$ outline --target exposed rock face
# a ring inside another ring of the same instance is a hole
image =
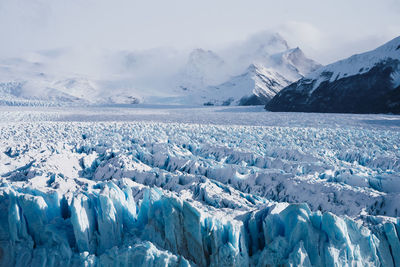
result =
[[[287,87],[265,106],[267,109],[273,111],[319,112],[354,113],[400,113],[400,86],[393,87],[391,76],[394,71],[399,65],[399,60],[388,60],[377,65],[366,73],[355,75],[330,82],[324,80],[313,92],[313,88],[318,81],[313,80],[303,79]],[[323,75],[331,76],[333,73],[328,72]]]
[[[266,109],[272,111],[320,112],[353,113],[400,113],[400,49],[397,49],[397,43],[400,43],[400,38],[397,38],[373,51],[351,57],[327,66],[288,86],[279,93],[266,105]]]

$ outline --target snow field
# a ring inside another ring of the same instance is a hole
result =
[[[271,115],[270,122],[276,126],[218,125],[211,123],[196,124],[176,122],[168,123],[157,122],[155,115],[169,114],[152,110],[148,113],[155,121],[86,122],[66,121],[75,116],[49,112],[29,119],[28,114],[11,112],[0,116],[26,121],[0,123],[0,265],[33,266],[76,265],[103,266],[140,264],[150,266],[170,265],[175,266],[290,265],[294,266],[369,265],[393,266],[400,263],[399,218],[400,167],[399,130],[386,125],[375,127],[365,124],[342,122],[339,115],[312,115],[295,117],[294,125],[303,123],[305,127],[290,127],[273,122],[291,115]],[[321,116],[323,124],[319,127],[306,126],[313,116]],[[240,122],[242,114],[232,110],[229,119]],[[383,117],[373,116],[362,119],[377,121]],[[329,120],[336,121],[336,125],[324,126]],[[250,120],[258,113],[248,113]],[[178,112],[171,119],[179,119]],[[200,113],[205,118],[208,113]]]

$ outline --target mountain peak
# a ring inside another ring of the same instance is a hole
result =
[[[400,113],[400,67],[400,36],[373,50],[352,56],[323,67],[284,89],[267,104],[267,109],[275,111],[296,111],[319,112],[362,113]]]
[[[208,61],[223,62],[223,61],[217,54],[210,50],[205,50],[201,48],[196,48],[198,49],[194,49],[189,55],[189,62],[203,62]]]
[[[286,49],[290,49],[289,48],[287,41],[283,38],[283,36],[276,32],[274,33],[273,33],[264,32],[259,35],[260,40],[263,40],[265,45],[267,45],[269,46],[274,44],[279,45],[280,45]]]
[[[304,54],[302,50],[297,46],[297,47],[290,49],[288,51],[289,54],[299,55],[304,56]]]
[[[281,53],[289,49],[289,47],[285,39],[278,33],[265,32],[261,32],[252,36],[245,42],[240,46],[240,51],[245,51],[241,57],[254,60],[265,58],[277,53]]]
[[[263,66],[261,64],[257,63],[251,63],[248,67],[246,71],[247,72],[254,72],[258,69],[262,68]]]
[[[254,42],[258,42],[259,48],[262,51],[270,53],[274,53],[276,49],[276,51],[283,51],[289,49],[289,47],[287,41],[278,33],[273,33],[263,32],[265,33],[260,33],[260,34],[253,37]]]

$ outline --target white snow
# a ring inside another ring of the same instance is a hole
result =
[[[282,38],[278,35],[271,35],[267,34],[257,37],[254,44],[247,44],[250,50],[240,51],[235,50],[228,56],[223,59],[211,51],[195,50],[186,66],[183,70],[181,76],[176,81],[178,89],[175,91],[176,97],[167,99],[173,103],[220,105],[237,105],[241,103],[240,100],[248,98],[254,95],[261,98],[265,102],[269,101],[282,89],[291,83],[299,79],[320,67],[316,62],[307,58],[299,48],[290,49]]]
[[[400,206],[400,117],[391,115],[316,114],[264,112],[263,107],[214,107],[210,108],[138,105],[137,107],[45,108],[0,107],[0,265],[41,266],[68,265],[72,266],[93,265],[200,266],[331,265],[376,265],[393,266],[400,261],[400,241],[398,235]]]
[[[188,96],[185,102],[189,103],[200,104],[206,103],[216,105],[238,105],[243,98],[251,97],[253,95],[267,99],[270,99],[285,86],[289,85],[289,81],[272,69],[265,68],[264,66],[257,64],[252,64],[244,74],[231,78],[229,81],[217,86],[210,86],[206,88],[200,89]]]
[[[78,106],[113,104],[135,104],[139,103],[156,104],[168,104],[201,105],[214,99],[217,105],[231,98],[237,100],[254,92],[263,95],[270,95],[287,84],[300,78],[319,67],[317,63],[305,57],[300,49],[290,49],[285,40],[277,34],[262,33],[247,41],[216,51],[207,50],[199,48],[189,52],[163,48],[151,49],[144,51],[77,51],[71,49],[62,49],[51,51],[37,51],[15,58],[0,58],[0,104],[5,105],[32,106]],[[233,83],[239,85],[216,92],[215,87],[224,83],[226,88]],[[268,85],[269,80],[276,82],[280,86]],[[257,78],[256,72],[261,73],[265,78]],[[256,71],[248,66],[259,66]]]
[[[342,60],[336,62],[320,68],[306,76],[307,79],[312,80],[317,80],[314,86],[314,90],[318,87],[321,82],[328,80],[331,82],[342,78],[352,76],[358,74],[362,74],[367,72],[373,68],[376,64],[384,62],[389,59],[396,60],[400,60],[400,37],[398,37],[379,47],[374,50],[359,54],[354,55],[346,59]],[[398,84],[398,74],[395,74],[394,78],[394,85]],[[398,73],[400,70],[393,70]],[[324,73],[328,74],[330,75],[324,75]]]
[[[399,86],[400,86],[400,69],[392,73],[391,77],[392,79],[393,87],[395,88]]]

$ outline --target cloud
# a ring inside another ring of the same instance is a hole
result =
[[[325,44],[327,37],[321,30],[312,24],[307,22],[301,21],[288,21],[277,26],[277,30],[288,42],[291,47],[299,47],[310,57],[315,59],[319,57],[319,52]]]
[[[301,21],[288,21],[278,26],[277,30],[288,42],[290,46],[299,46],[307,55],[323,64],[329,64],[341,59],[346,58],[354,54],[365,52],[373,49],[383,44],[396,37],[400,34],[400,24],[396,24],[388,25],[384,28],[378,27],[379,31],[374,31],[372,28],[370,33],[366,33],[362,31],[346,30],[338,28],[334,31],[323,30],[316,26],[310,23]],[[353,25],[349,25],[349,27],[356,27]]]
[[[288,42],[292,45],[294,44],[304,46],[308,46],[316,48],[320,46],[324,37],[322,32],[315,26],[310,23],[299,21],[288,21],[278,26],[278,32],[282,34]]]
[[[149,1],[127,0],[110,1],[106,0],[0,0],[0,57],[13,55],[18,56],[27,51],[78,46],[90,49],[95,48],[135,50],[152,48],[162,46],[171,46],[179,49],[197,47],[210,48],[229,43],[261,30],[270,29],[281,33],[292,47],[300,46],[307,55],[323,63],[328,63],[336,56],[341,57],[346,54],[344,50],[335,53],[335,47],[340,47],[351,40],[367,40],[370,35],[383,36],[380,40],[400,33],[399,26],[400,5],[397,0],[356,0],[352,1],[342,0],[324,2],[316,0],[304,1],[285,1],[259,0],[252,2],[229,0],[215,1],[211,0],[195,1],[171,0],[167,1],[155,0]],[[352,47],[348,47],[348,51],[356,51]]]

